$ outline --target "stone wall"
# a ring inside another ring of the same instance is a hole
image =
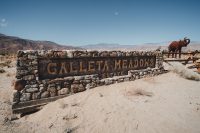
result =
[[[144,52],[131,51],[127,52],[123,51],[18,51],[17,58],[17,67],[16,80],[14,88],[12,107],[14,113],[22,113],[31,111],[51,101],[79,92],[99,86],[122,82],[125,81],[131,81],[149,76],[154,76],[165,72],[163,68],[163,58],[162,53],[158,51]],[[113,57],[140,56],[150,56],[155,54],[156,58],[156,63],[155,68],[149,68],[138,70],[129,70],[127,75],[115,76],[111,76],[107,78],[103,78],[99,76],[99,74],[86,75],[78,76],[70,76],[61,78],[49,79],[44,79],[40,80],[39,78],[38,67],[40,67],[38,64],[38,58],[64,58],[95,57]]]

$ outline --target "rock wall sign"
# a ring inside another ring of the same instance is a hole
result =
[[[61,77],[72,76],[76,76],[93,74],[97,74],[101,77],[104,78],[113,76],[126,75],[128,72],[128,70],[136,70],[148,68],[148,67],[153,68],[155,67],[156,60],[156,56],[122,56],[120,57],[90,57],[70,58],[48,58],[50,59],[43,58],[39,58],[38,62],[39,74],[39,78],[40,80],[44,79],[63,78]]]

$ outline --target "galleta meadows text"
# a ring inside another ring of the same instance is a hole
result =
[[[69,76],[76,76],[93,74],[97,74],[101,75],[102,78],[114,76],[125,75],[128,73],[128,70],[133,70],[144,69],[149,67],[151,68],[155,67],[156,57],[157,56],[123,56],[121,57],[92,57],[72,58],[59,58],[43,59],[39,59],[39,78],[41,79],[50,78],[48,79],[55,78],[59,78]]]

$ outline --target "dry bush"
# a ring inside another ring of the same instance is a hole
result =
[[[11,73],[7,73],[6,76],[9,77],[11,76]]]
[[[194,72],[194,71],[187,68],[185,66],[178,62],[169,62],[169,63],[171,66],[169,69],[174,72],[187,79],[193,80],[200,81],[200,75],[199,74]]]
[[[65,104],[63,100],[59,100],[58,103],[59,103],[59,107],[62,109],[66,108],[68,105],[69,104]]]
[[[136,89],[133,91],[128,91],[127,94],[129,96],[145,96],[152,97],[153,95],[153,93],[152,92],[148,92],[142,89]]]
[[[0,73],[5,73],[6,71],[2,68],[0,68]]]
[[[77,128],[78,130],[79,126],[77,126],[70,128],[71,127],[67,127],[64,131],[64,133],[73,133]]]
[[[148,92],[142,89],[137,89],[134,91],[135,95],[147,96],[152,97],[153,95],[153,93],[152,92]]]
[[[65,116],[64,115],[63,120],[65,120],[75,119],[79,116],[76,114],[69,114]]]
[[[11,66],[11,62],[13,61],[9,60],[6,60],[5,62],[1,62],[0,65],[0,67],[10,67]]]
[[[4,67],[7,66],[5,62],[1,62],[0,65],[0,67]]]
[[[11,60],[7,60],[6,62],[5,60],[5,64],[10,65],[12,61]]]
[[[154,84],[155,82],[156,84],[155,78],[153,77],[147,77],[143,79],[143,81]]]
[[[11,81],[11,86],[14,86],[16,81],[14,80]]]
[[[15,74],[16,73],[11,73],[9,72],[5,75],[8,77],[14,76]]]

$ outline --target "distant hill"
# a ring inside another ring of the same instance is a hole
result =
[[[162,50],[167,50],[168,48],[169,43],[170,45],[170,40],[169,42],[155,43],[148,43],[136,45],[127,45],[113,44],[105,43],[93,44],[82,46],[79,47],[90,50],[128,50],[126,51],[133,50],[141,51],[145,50],[149,51],[150,50],[155,50],[159,48]],[[196,42],[192,41],[187,47],[183,47],[183,51],[189,50],[193,51],[191,50],[200,50],[200,42]]]
[[[124,45],[116,44],[104,43],[101,43],[97,44],[93,44],[82,46],[80,47],[83,48],[91,50],[145,50],[150,48],[150,50],[153,49],[155,49],[159,47],[159,45],[157,44],[151,44],[135,45]]]
[[[0,54],[9,53],[15,53],[19,50],[52,50],[50,49],[57,50],[86,50],[84,49],[91,50],[128,50],[126,51],[132,50],[136,51],[151,50],[155,50],[159,48],[161,48],[161,50],[163,50],[167,49],[167,48],[170,43],[170,40],[169,42],[155,43],[150,43],[135,45],[129,45],[111,44],[107,43],[91,44],[78,47],[68,46],[58,44],[54,42],[48,41],[37,41],[19,38],[19,37],[8,36],[0,33]],[[183,51],[189,50],[193,51],[194,50],[200,50],[200,42],[197,42],[191,41],[187,48],[183,48]]]
[[[83,48],[76,47],[70,46],[66,46],[58,44],[54,42],[48,41],[36,41],[25,39],[24,39],[17,37],[9,36],[2,34],[0,34],[0,54],[7,53],[15,53],[19,50],[52,50],[50,49],[58,50],[68,50],[73,49],[78,50],[82,50]]]

